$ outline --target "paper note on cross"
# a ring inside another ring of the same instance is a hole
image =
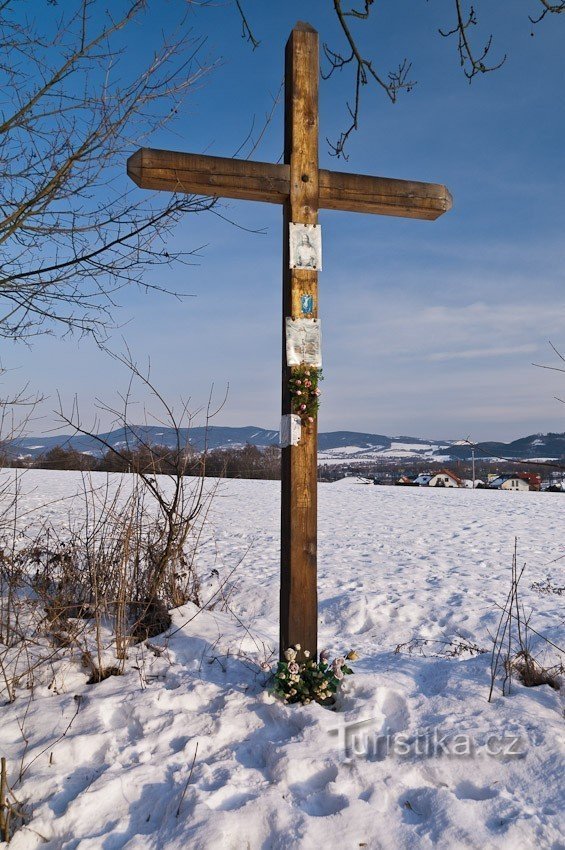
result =
[[[318,168],[318,87],[319,77],[318,34],[309,24],[299,22],[290,34],[285,53],[285,147],[283,165],[143,148],[131,156],[127,165],[129,176],[142,188],[275,203],[283,206],[283,322],[282,417],[293,414],[289,381],[296,365],[287,361],[287,320],[318,320],[318,272],[321,265],[321,244],[312,239],[320,208],[433,220],[451,208],[450,192],[442,185],[330,171]],[[298,643],[315,657],[317,649],[317,426],[316,421],[302,429],[300,439],[286,439],[282,450],[280,640],[281,654],[288,647]]]

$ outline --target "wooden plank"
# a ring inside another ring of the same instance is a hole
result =
[[[137,185],[143,188],[284,204],[289,198],[290,184],[290,164],[275,164],[145,148],[141,148],[127,160],[128,174]],[[438,184],[319,170],[319,208],[433,220],[451,208],[452,198],[446,187]]]
[[[319,179],[320,208],[432,220],[437,218],[452,207],[452,198],[448,189],[441,184],[437,184],[320,170]]]
[[[317,224],[318,213],[318,35],[308,24],[299,23],[293,30],[286,46],[285,63],[285,143],[284,160],[290,167],[290,194],[283,210],[283,334],[282,415],[291,413],[291,402],[288,388],[291,371],[286,364],[284,319],[288,316],[300,318],[300,295],[311,294],[315,303],[311,318],[318,317],[318,273],[311,270],[289,269],[289,223]],[[317,651],[317,422],[303,429],[299,445],[282,448],[281,493],[281,579],[280,602],[280,652],[297,643],[316,657]]]
[[[146,148],[142,148],[132,155],[127,161],[127,174],[141,188],[210,196],[215,196],[282,204],[289,198],[289,165],[282,165]]]

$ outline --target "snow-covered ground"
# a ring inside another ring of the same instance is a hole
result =
[[[12,840],[12,850],[146,850],[317,850],[321,848],[398,850],[422,848],[500,850],[558,850],[565,847],[563,810],[564,742],[564,689],[527,688],[514,681],[510,696],[502,697],[499,686],[488,703],[490,655],[467,652],[450,658],[451,641],[458,640],[489,650],[509,584],[515,536],[520,564],[528,564],[522,582],[524,609],[533,611],[531,626],[562,646],[565,640],[562,594],[536,592],[530,585],[549,576],[553,586],[563,586],[563,496],[559,494],[374,487],[348,480],[319,486],[319,644],[337,654],[355,648],[360,656],[334,711],[316,705],[286,706],[270,697],[260,664],[275,653],[278,630],[279,483],[266,481],[224,481],[214,500],[198,558],[205,598],[227,577],[224,598],[214,597],[212,610],[199,611],[189,604],[174,612],[171,633],[131,649],[126,674],[91,686],[79,664],[54,662],[37,674],[33,698],[22,686],[14,703],[1,707],[0,754],[7,757],[9,779],[31,818]],[[33,471],[23,476],[24,502],[30,510],[49,500],[51,519],[81,510],[80,477],[75,473]]]

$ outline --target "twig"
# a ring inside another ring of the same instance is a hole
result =
[[[0,834],[4,842],[9,842],[9,824],[8,803],[7,799],[8,791],[6,757],[1,757],[0,778]]]
[[[5,756],[0,759],[0,837],[5,843],[10,843],[10,824],[12,816],[15,815],[24,820],[24,812],[22,811],[20,802],[18,801],[8,783],[7,774],[7,762]],[[10,796],[14,802],[9,801]]]
[[[451,30],[445,31],[440,28],[438,33],[443,37],[448,38],[454,35],[458,37],[458,50],[462,69],[469,82],[478,74],[482,74],[498,70],[505,62],[507,58],[506,53],[501,61],[493,65],[487,65],[485,61],[491,49],[493,38],[490,34],[481,53],[478,57],[475,55],[468,36],[468,30],[477,25],[477,19],[474,7],[471,5],[467,16],[463,14],[461,0],[454,0],[457,20],[456,24]]]
[[[33,763],[38,759],[48,750],[53,747],[65,738],[78,714],[80,710],[82,699],[80,695],[75,695],[76,709],[67,726],[63,732],[54,742],[50,743],[39,752],[21,771],[18,781],[20,782]]]
[[[410,91],[416,83],[408,77],[412,65],[405,58],[396,70],[388,72],[385,78],[376,70],[372,62],[361,53],[357,42],[345,18],[368,19],[373,0],[365,0],[364,11],[353,10],[344,11],[342,4],[343,0],[333,0],[334,10],[348,47],[348,54],[331,49],[327,44],[323,45],[324,54],[329,63],[329,70],[322,73],[322,79],[329,79],[336,71],[340,71],[350,64],[355,67],[355,79],[353,103],[347,103],[347,108],[352,122],[340,135],[336,143],[327,140],[332,155],[346,159],[345,147],[350,136],[358,127],[360,111],[360,101],[361,87],[365,85],[372,79],[386,94],[393,103],[397,100],[398,93],[402,90]]]
[[[565,0],[561,0],[557,3],[550,3],[549,0],[539,0],[543,8],[538,17],[536,18],[528,16],[531,23],[535,25],[540,22],[549,14],[560,14],[565,13]]]
[[[198,750],[198,743],[197,741],[192,762],[187,780],[184,787],[181,795],[176,813],[176,817],[179,818],[182,803],[186,794],[187,789],[191,779]]]
[[[235,0],[236,5],[240,16],[242,25],[242,38],[243,38],[252,45],[252,49],[255,50],[260,45],[260,41],[256,39],[252,31],[247,18],[241,6],[240,0]]]

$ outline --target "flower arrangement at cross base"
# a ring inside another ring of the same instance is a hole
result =
[[[301,647],[298,643],[284,652],[284,660],[279,661],[274,676],[273,694],[287,704],[300,703],[306,705],[314,701],[322,705],[331,705],[334,701],[334,694],[338,691],[345,676],[354,672],[345,662],[357,660],[358,656],[354,651],[349,652],[346,657],[338,657],[330,662],[328,652],[322,652],[318,662],[311,658],[308,650],[303,651],[304,660],[299,663],[296,659]]]
[[[314,422],[318,412],[320,402],[318,397],[322,394],[318,384],[323,379],[322,370],[310,366],[302,365],[297,367],[293,367],[291,376],[289,380],[289,386],[292,412],[300,417],[302,425],[306,427]]]

